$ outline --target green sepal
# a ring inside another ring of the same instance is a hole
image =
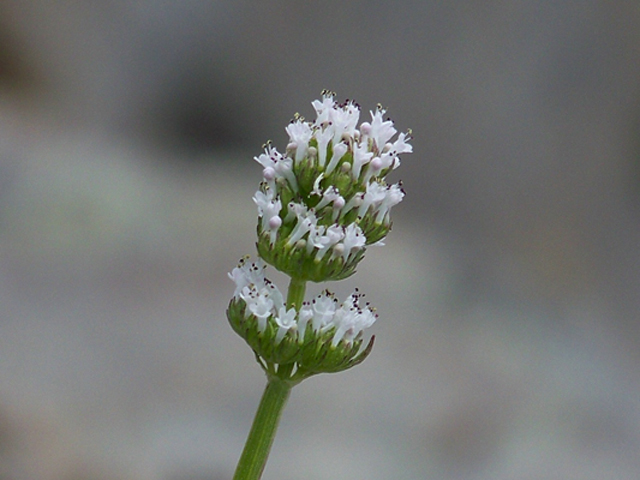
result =
[[[328,335],[320,335],[316,342],[306,345],[301,358],[298,363],[298,374],[305,378],[312,375],[323,373],[337,373],[348,369],[362,362],[370,353],[373,347],[375,337],[373,335],[367,345],[364,349],[361,348],[362,342],[361,338],[351,342],[342,341],[333,347],[331,340],[333,333]]]
[[[366,240],[366,244],[370,245],[383,239],[387,236],[391,229],[391,224],[379,223],[375,221],[375,214],[367,213],[364,217],[358,220],[358,225],[364,233]]]
[[[246,303],[241,299],[234,298],[231,301],[227,310],[227,316],[230,324],[235,332],[243,338],[256,354],[269,363],[284,364],[295,362],[300,355],[300,349],[296,340],[293,336],[292,332],[287,332],[281,341],[276,344],[275,339],[278,329],[278,327],[273,317],[267,318],[265,331],[260,332],[258,329],[258,322],[256,317],[252,314],[246,315]]]
[[[294,166],[294,173],[296,176],[298,182],[299,194],[300,198],[306,199],[310,197],[317,177],[319,173],[318,168],[311,159],[305,156],[298,164]]]
[[[278,234],[276,241],[272,246],[268,233],[260,233],[260,228],[258,224],[258,241],[256,245],[259,256],[266,262],[287,275],[306,281],[320,282],[341,280],[353,275],[359,262],[363,259],[366,249],[362,248],[349,256],[346,263],[342,257],[330,258],[332,252],[326,252],[322,259],[316,260],[317,249],[313,249],[311,253],[307,253],[306,244],[303,240],[292,245],[287,245],[286,240],[288,235],[285,230],[282,235]]]

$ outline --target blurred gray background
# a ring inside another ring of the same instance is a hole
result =
[[[415,153],[405,157],[393,180],[403,179],[408,196],[394,211],[394,229],[383,249],[371,249],[356,276],[330,287],[344,295],[358,285],[379,309],[376,349],[364,364],[346,373],[309,379],[292,392],[264,479],[624,480],[640,477],[640,8],[637,1],[497,1],[293,2],[124,0],[64,1],[23,0],[0,2],[0,480],[230,480],[264,385],[264,377],[244,342],[233,334],[223,313],[234,288],[225,275],[242,255],[254,252],[255,208],[251,198],[261,177],[253,158],[269,138],[282,150],[287,140],[284,127],[296,112],[313,119],[311,104],[325,87],[362,105],[364,120],[380,101],[400,131],[413,128]]]

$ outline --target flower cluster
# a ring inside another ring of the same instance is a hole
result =
[[[299,116],[285,128],[290,138],[284,155],[268,144],[263,154],[254,159],[263,166],[263,181],[253,198],[258,208],[258,253],[268,263],[292,277],[317,282],[342,279],[352,275],[367,246],[381,242],[391,228],[389,213],[391,208],[403,199],[404,193],[400,184],[387,185],[385,176],[400,165],[399,154],[412,152],[409,134],[401,133],[392,141],[397,132],[392,121],[384,119],[385,110],[379,107],[371,115],[371,122],[362,122],[357,129],[361,109],[353,102],[335,103],[333,93],[325,92],[322,99],[311,102],[318,116],[314,122],[306,122]]]
[[[369,305],[360,306],[361,294],[356,291],[340,304],[333,294],[326,290],[309,302],[304,302],[298,312],[295,308],[287,308],[283,296],[277,287],[264,276],[265,264],[260,260],[250,264],[245,257],[228,275],[235,283],[236,289],[227,314],[235,331],[242,336],[265,364],[295,364],[297,377],[302,378],[316,373],[341,371],[363,360],[372,346],[372,341],[365,350],[361,351],[362,331],[376,321],[376,315]]]
[[[318,116],[314,122],[306,122],[299,115],[285,128],[290,140],[283,155],[268,143],[263,154],[254,159],[263,167],[263,180],[253,198],[258,210],[258,261],[252,263],[244,259],[229,275],[237,287],[226,314],[231,326],[252,348],[258,361],[270,377],[277,377],[294,383],[316,373],[342,371],[363,361],[372,349],[373,337],[363,349],[362,332],[376,321],[375,311],[367,304],[361,305],[362,295],[357,290],[341,303],[327,289],[310,301],[304,302],[305,283],[309,281],[318,282],[340,280],[353,274],[367,247],[382,242],[391,228],[390,209],[403,200],[404,193],[400,184],[387,184],[385,176],[400,165],[399,154],[411,153],[410,134],[401,133],[393,140],[397,132],[390,120],[383,118],[385,110],[379,107],[371,113],[371,121],[359,124],[360,108],[353,102],[335,103],[333,93],[325,92],[322,99],[311,102]],[[264,276],[265,262],[292,278],[286,300],[278,288]]]

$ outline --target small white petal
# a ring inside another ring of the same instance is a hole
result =
[[[335,168],[340,160],[348,150],[348,146],[344,143],[340,143],[336,144],[333,148],[332,156],[330,161],[326,169],[326,174],[329,175]]]

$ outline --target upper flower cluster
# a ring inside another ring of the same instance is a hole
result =
[[[412,152],[409,134],[401,133],[393,140],[397,132],[392,121],[384,118],[385,110],[379,107],[371,115],[371,122],[362,122],[357,129],[361,109],[352,101],[336,104],[333,93],[325,92],[322,99],[311,102],[318,116],[314,122],[306,122],[299,116],[285,128],[290,138],[284,155],[268,144],[263,154],[254,159],[263,166],[263,181],[253,198],[258,208],[258,252],[263,259],[294,278],[315,281],[339,280],[353,274],[364,253],[365,248],[384,239],[391,227],[389,210],[403,199],[404,193],[400,184],[387,185],[385,176],[400,165],[399,154]]]

